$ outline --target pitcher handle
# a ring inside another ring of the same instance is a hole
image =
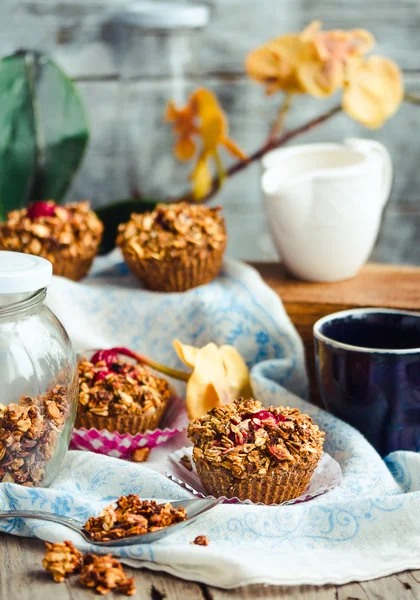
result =
[[[384,207],[389,197],[391,191],[393,179],[393,168],[391,156],[384,145],[376,141],[357,138],[347,138],[344,143],[355,150],[360,151],[366,154],[376,153],[380,156],[382,164],[382,186],[381,191],[382,207]]]

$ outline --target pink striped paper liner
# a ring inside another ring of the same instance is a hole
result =
[[[133,451],[138,448],[147,447],[151,449],[165,443],[175,435],[187,428],[189,422],[185,407],[185,401],[174,395],[169,402],[167,409],[161,423],[161,428],[134,435],[128,434],[121,434],[117,432],[111,432],[107,430],[88,429],[82,428],[73,430],[70,448],[77,450],[85,450],[118,458],[125,459],[129,459]]]

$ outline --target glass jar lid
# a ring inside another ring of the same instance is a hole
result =
[[[52,279],[52,264],[47,260],[41,257],[23,253],[4,251],[0,251],[0,295],[7,295],[34,292],[38,290],[49,286]]]
[[[197,28],[204,27],[209,22],[209,9],[206,5],[194,4],[147,1],[145,2],[138,2],[131,5],[123,12],[116,16],[117,21],[126,25],[132,26],[144,29],[158,29]]]

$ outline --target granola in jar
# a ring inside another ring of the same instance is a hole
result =
[[[91,517],[84,526],[85,532],[95,541],[107,541],[154,532],[185,520],[187,516],[183,507],[174,508],[170,503],[159,504],[154,501],[143,500],[137,495],[131,494],[119,498],[116,503],[108,506],[102,511],[98,517]]]
[[[214,208],[182,202],[177,204],[159,204],[153,211],[142,214],[132,214],[129,222],[120,225],[117,242],[131,271],[150,289],[164,292],[183,291],[207,283],[214,279],[220,270],[227,240],[225,225],[219,207]]]
[[[243,501],[247,499],[268,504],[282,502],[300,496],[306,488],[322,454],[324,434],[308,415],[301,413],[298,409],[282,406],[265,408],[261,402],[250,399],[238,399],[234,403],[214,409],[202,417],[190,423],[188,430],[188,436],[194,444],[193,457],[198,474],[207,493],[215,496],[236,497]]]
[[[70,339],[61,323],[44,302],[52,277],[52,265],[44,258],[23,253],[0,251],[0,380],[1,384],[0,409],[0,481],[21,484],[27,486],[48,486],[59,472],[67,451],[75,418],[78,392],[77,361]]]
[[[60,206],[50,200],[45,202],[37,202],[28,208],[13,211],[9,213],[7,221],[0,224],[0,250],[10,250],[44,257],[52,263],[55,275],[60,275],[78,281],[87,274],[96,255],[102,238],[103,225],[94,212],[90,210],[90,205],[87,201]]]
[[[18,483],[28,487],[39,486],[44,483],[49,463],[53,458],[58,446],[60,436],[69,416],[69,407],[67,397],[67,389],[63,386],[57,386],[39,398],[22,397],[19,404],[10,404],[6,406],[0,406],[0,482]]]
[[[172,392],[166,379],[156,376],[145,366],[121,357],[118,353],[112,350],[96,352],[91,359],[83,358],[79,361],[79,402],[76,420],[76,427],[92,428],[134,434],[157,428],[172,396]]]

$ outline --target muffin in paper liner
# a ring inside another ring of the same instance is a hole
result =
[[[96,249],[92,249],[88,256],[86,252],[84,258],[80,257],[70,258],[66,255],[62,255],[58,249],[52,258],[54,275],[65,277],[74,281],[79,281],[87,276],[91,268],[98,251],[99,242]]]
[[[82,450],[86,450],[118,458],[129,459],[133,451],[138,448],[147,447],[151,449],[165,443],[178,433],[185,430],[188,424],[188,418],[185,409],[185,401],[174,395],[168,402],[168,407],[161,423],[161,428],[147,431],[133,435],[129,433],[121,434],[121,433],[109,431],[105,429],[101,430],[94,428],[89,429],[83,428],[74,429],[72,436],[71,449]]]
[[[199,255],[191,256],[187,255],[171,259],[158,260],[154,258],[140,258],[127,251],[124,246],[120,249],[131,272],[150,290],[165,292],[182,292],[210,282],[216,278],[221,269],[225,246],[219,248],[203,250]]]
[[[286,406],[274,406],[264,407],[261,401],[249,398],[237,398],[234,402],[217,407],[191,422],[188,428],[188,438],[194,443],[193,458],[200,478],[206,492],[212,495],[232,497],[268,504],[277,504],[299,497],[304,491],[321,457],[325,433],[320,430],[309,415],[300,412],[297,408]]]
[[[128,415],[124,414],[120,415],[104,417],[88,413],[77,414],[75,426],[78,428],[106,430],[122,434],[130,434],[134,435],[157,429],[170,401],[170,397],[166,402],[161,405],[152,415]]]
[[[138,364],[140,368],[146,370],[148,375],[165,384],[166,388],[163,394],[159,394],[159,404],[153,411],[141,412],[117,412],[104,416],[84,409],[80,399],[75,424],[75,429],[95,429],[99,431],[106,430],[124,435],[129,433],[133,436],[157,429],[164,418],[170,402],[176,395],[166,379],[156,374],[146,366]],[[124,348],[112,348],[107,350],[90,349],[80,350],[77,353],[79,368],[80,397],[83,392],[83,378],[81,378],[81,369],[83,365],[89,367],[89,362],[98,352],[111,353],[111,356],[115,355],[116,362],[121,358],[123,366],[131,363],[134,367],[137,361],[131,356],[123,354],[130,351]],[[108,368],[102,360],[102,366],[93,368],[108,371],[110,367]],[[115,377],[119,377],[121,370],[115,371]],[[82,377],[86,377],[84,371]],[[185,406],[181,409],[185,412]]]
[[[225,503],[234,504],[251,504],[277,506],[282,505],[289,505],[304,502],[330,491],[339,485],[342,480],[342,473],[339,463],[333,459],[330,455],[324,452],[314,472],[307,482],[305,488],[298,497],[278,502],[269,502],[269,492],[265,498],[265,502],[260,501],[255,502],[250,499],[241,500],[237,497],[227,497],[223,495],[217,496],[207,494],[198,474],[196,466],[193,459],[193,446],[180,449],[168,456],[165,467],[165,475],[170,479],[182,487],[193,493],[196,497],[203,498],[208,497],[212,498],[217,497]],[[192,470],[190,470],[183,464],[182,460],[185,456],[190,459]],[[288,488],[292,482],[288,482]],[[300,481],[301,475],[298,476]],[[258,493],[262,493],[261,489]]]
[[[165,292],[181,292],[210,282],[217,276],[221,268],[227,241],[224,219],[219,213],[219,207],[212,208],[182,202],[175,204],[160,204],[151,212],[140,214],[132,214],[129,222],[120,225],[117,241],[127,265],[134,275],[150,290]]]
[[[22,252],[44,257],[52,263],[54,275],[62,276],[75,281],[79,281],[87,275],[98,252],[103,232],[103,225],[94,212],[90,210],[90,204],[86,201],[59,206],[52,200],[36,202],[29,207],[9,212],[7,221],[0,224],[0,250],[6,250]]]
[[[178,397],[165,379],[156,375],[146,367],[139,364],[139,368],[146,370],[146,379],[139,385],[150,386],[149,378],[160,382],[164,391],[158,392],[159,400],[153,411],[140,412],[114,411],[112,415],[102,416],[88,410],[78,410],[75,427],[72,438],[72,448],[106,454],[120,458],[130,458],[133,450],[144,447],[151,448],[163,444],[176,434],[186,429],[188,421],[184,400]],[[134,368],[137,362],[134,356],[130,356],[131,351],[124,348],[112,348],[107,350],[89,349],[80,349],[77,353],[79,364],[79,379],[81,383],[80,394],[84,392],[83,381],[90,380],[90,373],[105,374],[98,381],[98,385],[112,373],[108,370],[115,368],[115,377],[122,377],[132,384],[136,381],[130,381],[129,372],[123,373],[124,366],[130,362]],[[97,363],[93,368],[90,362],[98,352],[103,354]],[[106,392],[113,402],[116,397],[119,402],[124,401],[115,396],[112,388]],[[108,402],[108,397],[104,396],[103,401]],[[86,386],[85,395],[89,393]]]

